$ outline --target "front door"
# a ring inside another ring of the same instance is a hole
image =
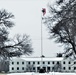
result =
[[[46,67],[43,67],[43,68],[46,73]]]

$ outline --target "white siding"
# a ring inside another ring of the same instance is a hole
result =
[[[18,58],[19,59],[15,59],[10,61],[9,72],[22,72],[26,71],[26,61],[23,60]],[[21,68],[24,67],[24,70]],[[14,64],[11,63],[14,62]],[[19,62],[19,64],[16,63]],[[24,64],[21,63],[24,62]],[[16,69],[19,68],[19,70]],[[14,68],[13,70],[11,69]]]
[[[76,72],[76,63],[74,65],[74,61],[75,63],[76,61],[76,60],[69,59],[57,58],[43,58],[42,62],[41,59],[42,58],[13,58],[10,60],[9,71],[10,72],[19,72],[32,71],[38,72],[39,70],[38,71],[39,67],[42,68],[40,67],[45,67],[47,72],[49,70],[46,68],[50,68],[49,72],[50,71],[54,71],[53,70],[52,68],[57,64],[58,61],[61,65],[61,71],[64,72]],[[19,70],[17,70],[17,68],[18,66]],[[14,64],[11,63],[14,62]],[[19,64],[16,63],[19,62]],[[21,63],[24,62],[24,64]],[[30,64],[27,63],[31,62],[30,63]],[[22,68],[23,66],[24,70]],[[11,69],[14,68],[14,70]],[[49,64],[47,63],[50,62]],[[39,61],[39,65],[38,63]],[[44,65],[43,63],[44,61]],[[53,64],[53,62],[54,62],[54,63]],[[65,63],[64,64],[64,62],[65,62]],[[69,64],[69,62],[70,62],[70,63]],[[29,67],[29,68],[28,69],[28,67]],[[64,70],[64,68],[65,68],[65,69]],[[75,69],[74,70],[74,68],[75,68]],[[30,71],[30,69],[31,69],[31,70]]]

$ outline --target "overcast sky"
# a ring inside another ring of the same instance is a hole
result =
[[[18,33],[21,34],[27,33],[25,34],[30,35],[30,37],[32,41],[32,45],[34,53],[31,55],[31,57],[34,56],[36,57],[41,56],[41,15],[42,11],[41,13],[42,8],[46,8],[46,14],[45,16],[49,15],[48,14],[47,3],[50,2],[52,4],[54,0],[0,0],[0,9],[5,9],[9,12],[13,12],[11,13],[14,14],[15,17],[13,21],[14,21],[15,25],[10,31],[10,37],[11,37]],[[53,41],[55,40],[50,40],[48,39],[49,37],[48,31],[46,26],[43,24],[42,25],[43,31],[42,29],[43,35],[43,55],[45,55],[47,57],[51,57],[55,56],[57,52],[62,52],[63,50],[63,48],[58,46],[60,45],[58,44],[57,44]]]

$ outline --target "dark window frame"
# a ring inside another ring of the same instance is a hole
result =
[[[14,70],[14,67],[12,67],[12,70]]]
[[[71,67],[67,68],[70,70],[71,70]]]
[[[32,63],[35,64],[35,62]]]
[[[21,63],[24,64],[24,62]]]
[[[19,67],[17,67],[17,70],[19,70]]]
[[[33,67],[33,70],[35,70],[35,67]]]
[[[39,60],[37,63],[38,64],[40,64]]]
[[[14,64],[14,62],[11,63]]]
[[[19,64],[19,62],[16,63]]]
[[[48,66],[47,69],[49,72],[51,68]]]
[[[37,67],[37,70],[40,70],[40,67]]]
[[[22,70],[24,70],[24,67],[22,67]]]
[[[70,60],[68,63],[69,64],[71,64]]]
[[[74,70],[76,70],[76,67],[74,67]]]
[[[63,67],[63,70],[66,70],[66,67]]]
[[[50,64],[50,62],[48,60],[48,64]]]
[[[31,64],[29,61],[28,64]]]
[[[65,61],[63,61],[63,64],[65,64]]]
[[[76,64],[76,61],[74,61],[74,64]]]
[[[53,64],[55,64],[54,60],[52,63]]]
[[[45,62],[43,60],[43,64],[45,64]]]
[[[53,70],[56,68],[52,67],[52,71]]]

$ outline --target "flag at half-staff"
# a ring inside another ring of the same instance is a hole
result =
[[[44,8],[43,8],[42,9],[43,17],[46,13],[46,9]]]

